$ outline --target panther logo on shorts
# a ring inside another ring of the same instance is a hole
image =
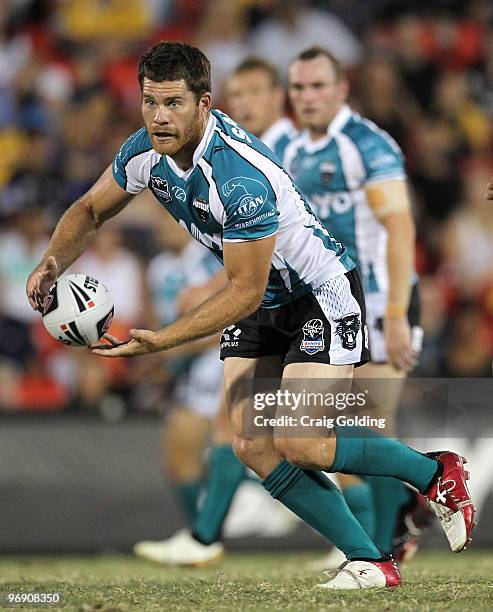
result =
[[[348,350],[352,350],[356,348],[357,340],[357,334],[361,328],[361,323],[359,314],[355,313],[350,313],[338,319],[334,319],[337,325],[335,332],[341,339],[342,347]]]
[[[313,319],[308,321],[304,324],[302,329],[304,337],[300,345],[300,349],[307,353],[308,355],[312,355],[324,350],[325,346],[324,337],[324,325],[321,319]]]

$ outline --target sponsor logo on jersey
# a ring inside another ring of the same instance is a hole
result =
[[[276,211],[272,210],[259,215],[258,216],[243,222],[239,222],[234,225],[234,229],[241,229],[252,226],[271,217],[276,215]]]
[[[235,348],[239,346],[239,337],[241,334],[241,329],[236,326],[237,325],[232,324],[224,329],[221,336],[220,348]]]
[[[168,181],[160,177],[151,175],[149,183],[149,187],[154,194],[166,202],[172,201],[172,197],[169,191]]]
[[[260,212],[268,197],[268,190],[260,181],[246,177],[236,177],[227,181],[222,187],[222,194],[227,197],[237,198],[233,203],[236,213],[239,217],[248,218],[252,217]]]
[[[177,200],[182,201],[180,202],[185,202],[186,198],[186,193],[184,189],[178,186],[174,186],[172,189],[173,194]]]
[[[350,313],[338,319],[335,319],[336,327],[335,332],[341,339],[342,347],[348,350],[352,350],[356,348],[357,340],[357,335],[361,327],[360,315],[356,313]]]
[[[370,160],[369,165],[371,169],[376,170],[392,166],[395,166],[397,161],[395,156],[389,153],[383,153],[379,155]]]
[[[204,199],[200,197],[197,197],[193,199],[192,205],[197,211],[199,217],[202,222],[205,223],[209,220],[210,216],[210,207],[208,202]]]
[[[323,193],[317,193],[309,194],[309,201],[311,206],[315,209],[317,216],[323,220],[328,218],[332,214],[341,215],[349,212],[354,208],[355,204],[350,193],[340,192],[327,192]]]
[[[317,161],[316,157],[312,156],[307,156],[309,157],[304,157],[299,164],[302,169],[305,170],[309,170],[315,167],[317,162]]]
[[[331,162],[322,162],[319,166],[320,173],[320,177],[322,184],[327,185],[330,183],[336,171],[337,167],[335,163]]]
[[[325,346],[324,337],[324,325],[321,319],[311,319],[304,324],[302,329],[304,337],[300,345],[300,349],[309,355],[313,355],[324,350]]]

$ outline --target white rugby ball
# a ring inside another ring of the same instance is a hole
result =
[[[114,312],[114,306],[110,293],[102,283],[92,277],[82,274],[71,274],[60,277],[51,288],[49,294],[44,300],[42,312],[44,326],[52,337],[63,344],[76,347],[84,347],[96,343],[108,330],[111,324]]]

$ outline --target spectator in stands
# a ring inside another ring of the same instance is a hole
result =
[[[271,0],[271,16],[254,31],[251,38],[251,47],[257,55],[267,57],[281,72],[285,73],[290,61],[303,50],[313,45],[321,44],[336,56],[345,67],[356,66],[362,58],[362,47],[358,40],[348,27],[336,16],[326,11],[310,7],[309,3],[302,0],[292,0],[288,2],[281,0]]]
[[[478,299],[481,292],[489,286],[493,286],[493,209],[490,202],[485,199],[484,194],[485,186],[493,172],[491,165],[478,161],[471,165],[466,173],[464,184],[465,188],[463,205],[452,217],[444,229],[441,238],[441,247],[444,267],[452,283],[461,298]]]
[[[199,23],[199,27],[193,42],[197,46],[207,55],[213,67],[212,74],[212,92],[214,99],[214,103],[217,107],[222,95],[222,89],[225,79],[246,56],[250,52],[247,40],[247,25],[245,11],[241,2],[232,2],[228,0],[211,0],[203,4],[203,13]]]

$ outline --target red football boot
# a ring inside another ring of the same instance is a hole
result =
[[[474,521],[475,511],[467,485],[469,474],[463,467],[467,460],[458,454],[447,451],[439,451],[425,454],[430,457],[437,459],[443,466],[443,472],[436,480],[424,495],[427,499],[430,508],[438,518],[450,544],[452,551],[461,552],[471,541],[471,533],[476,523]]]

